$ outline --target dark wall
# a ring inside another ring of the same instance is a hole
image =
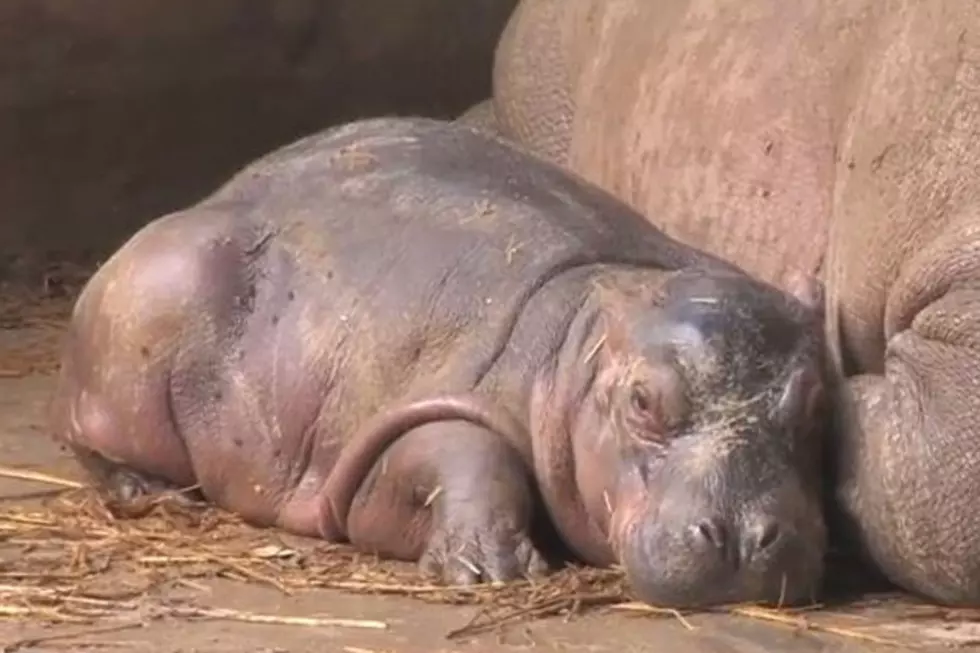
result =
[[[147,220],[200,199],[246,162],[277,146],[319,128],[358,117],[388,113],[455,114],[489,94],[493,46],[516,0],[5,0],[0,3],[0,275],[24,254],[72,258],[105,256]]]

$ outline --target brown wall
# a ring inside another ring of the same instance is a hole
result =
[[[0,274],[26,252],[71,258],[104,256],[149,219],[199,199],[246,162],[276,146],[327,125],[362,116],[390,113],[454,114],[489,94],[492,48],[516,0],[3,0],[0,4]]]

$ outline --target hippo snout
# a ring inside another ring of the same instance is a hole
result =
[[[789,605],[814,599],[823,574],[823,556],[826,544],[825,527],[821,512],[802,501],[789,500],[783,509],[757,508],[725,512],[707,507],[701,510],[674,510],[663,502],[654,510],[628,511],[633,514],[620,530],[619,555],[636,597],[654,605],[681,607],[701,607],[728,603],[755,602]]]

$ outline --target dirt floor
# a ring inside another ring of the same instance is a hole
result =
[[[38,299],[36,294],[0,297],[0,463],[5,471],[0,476],[0,651],[139,651],[143,653],[239,652],[244,653],[506,651],[648,651],[703,652],[944,650],[950,646],[980,645],[980,615],[941,610],[893,597],[863,600],[862,605],[794,613],[744,608],[719,614],[684,615],[639,613],[622,604],[622,586],[615,574],[567,570],[542,586],[453,593],[419,583],[408,565],[378,565],[349,551],[266,531],[255,531],[213,512],[176,514],[160,506],[144,518],[114,520],[88,491],[59,487],[60,480],[81,479],[73,463],[44,433],[44,411],[53,385],[54,353],[71,297]],[[55,478],[44,482],[11,478],[18,473],[43,473]],[[481,615],[488,627],[480,633],[467,626]],[[59,284],[42,283],[48,294],[58,295]]]

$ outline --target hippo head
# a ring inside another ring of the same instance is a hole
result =
[[[601,309],[605,333],[597,353],[590,457],[600,462],[603,507],[592,507],[589,512],[605,509],[609,542],[639,599],[662,605],[695,606],[750,601],[793,603],[812,597],[823,573],[826,533],[822,512],[820,482],[822,380],[820,299],[814,292],[787,293],[732,272],[683,271],[672,276],[655,294],[642,300],[614,293]],[[579,469],[579,484],[588,483]],[[799,286],[816,292],[816,285]]]

